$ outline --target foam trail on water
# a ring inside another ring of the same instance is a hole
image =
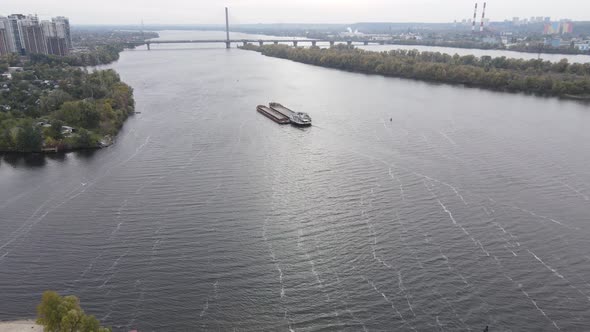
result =
[[[545,312],[545,311],[540,308],[535,300],[531,298],[527,292],[526,292],[522,286],[522,284],[518,284],[518,286],[521,291],[532,303],[539,312],[541,312],[542,315],[550,321],[557,330],[561,330],[554,320],[552,320]]]
[[[564,279],[566,278],[562,275],[556,270],[550,266],[548,265],[542,260],[534,253],[531,250],[527,249],[528,252],[538,261],[545,267],[553,273],[553,274],[562,279]]]
[[[263,233],[262,231],[263,238],[269,249],[269,252],[273,263],[279,274],[279,282],[281,287],[280,292],[280,298],[284,298],[285,296],[285,291],[283,281],[283,273],[278,261],[276,257],[273,249],[272,244],[268,239],[266,233],[266,226],[268,221],[268,217],[264,222],[263,227]]]
[[[457,146],[456,142],[450,138],[447,134],[441,131],[439,131],[437,132],[453,145],[456,146]]]
[[[440,200],[441,199],[437,199],[437,200],[439,204],[443,209],[449,216],[453,223],[453,224],[457,225],[457,222],[450,211],[447,208]]]
[[[587,201],[590,200],[590,197],[580,191],[581,190],[576,189],[570,185],[564,182],[560,181],[557,182],[559,182],[564,186],[574,192],[582,198]]]
[[[296,331],[292,328],[291,321],[291,320],[288,315],[288,310],[285,309],[284,314],[284,318],[287,322],[289,331],[291,332],[295,332]]]
[[[437,289],[434,289],[434,293],[436,293],[442,300],[451,310],[455,316],[467,330],[471,331],[472,330],[458,314],[455,308]]]
[[[377,235],[375,230],[372,224],[368,221],[365,222],[369,228],[369,233],[373,236],[372,251],[374,260],[375,260],[387,268],[398,272],[399,283],[398,285],[400,290],[404,295],[408,305],[409,309],[412,313],[415,319],[416,316],[409,298],[407,291],[403,285],[403,281],[401,271],[395,268],[380,258],[378,254],[376,249],[377,245]]]
[[[371,285],[374,290],[384,298],[384,299],[391,307],[396,314],[401,320],[403,324],[409,326],[412,330],[416,330],[404,317],[395,306],[393,302],[389,299],[385,293],[378,289],[378,288],[373,281],[368,280],[365,276],[360,276],[370,285]]]
[[[209,305],[209,300],[207,297],[206,302],[200,314],[200,317],[203,317],[206,313],[207,309],[208,311]]]
[[[402,201],[405,201],[405,194],[403,184],[400,178],[395,172],[395,169],[394,171],[390,165],[389,168],[389,176],[393,179],[391,180],[395,180],[398,182],[399,192],[400,190],[400,195],[402,199]]]
[[[565,277],[555,269],[549,265],[547,264],[533,252],[531,250],[527,249],[528,252],[547,269],[553,273],[554,275],[568,283],[569,287],[573,289],[582,295],[589,301],[590,301],[590,296],[583,292],[575,286]]]
[[[416,315],[413,309],[413,307],[410,301],[408,293],[404,285],[402,276],[401,271],[398,271],[398,286],[399,288],[405,296],[407,303],[411,312],[414,317],[415,319],[416,317]]]

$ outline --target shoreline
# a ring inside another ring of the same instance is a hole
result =
[[[552,50],[548,49],[539,50],[525,49],[521,49],[517,48],[513,49],[504,47],[487,47],[465,46],[430,43],[426,42],[418,43],[405,42],[400,40],[390,41],[385,41],[384,45],[413,46],[435,47],[474,50],[486,51],[490,50],[499,51],[509,51],[517,53],[532,54],[558,55],[569,56],[581,55],[582,56],[590,56],[590,52],[568,52],[567,50],[559,49]],[[276,37],[277,35],[264,32],[256,32],[258,33],[235,30],[235,32],[253,34],[257,34]],[[339,43],[346,43],[349,39],[343,39],[341,40],[334,40],[336,44]],[[318,39],[316,38],[310,38],[306,36],[298,35],[293,38],[301,38]],[[280,38],[285,36],[279,35]],[[350,39],[354,42],[354,39]]]
[[[590,101],[590,88],[577,94],[575,89],[564,91],[556,90],[555,83],[563,81],[563,77],[557,77],[555,72],[548,71],[529,74],[523,70],[501,68],[497,69],[499,74],[506,76],[501,84],[491,84],[492,75],[482,67],[475,67],[469,64],[454,64],[420,61],[416,64],[411,65],[413,73],[410,75],[400,69],[399,62],[397,67],[391,65],[385,66],[387,59],[369,68],[358,66],[347,66],[343,57],[337,57],[342,54],[348,55],[358,61],[371,60],[383,53],[362,49],[343,47],[339,47],[327,49],[299,48],[282,45],[272,45],[258,46],[249,44],[244,46],[239,46],[239,49],[257,52],[264,56],[287,60],[304,64],[325,68],[354,73],[415,80],[437,84],[455,85],[492,91],[511,93],[521,93],[541,97],[571,100],[586,103]],[[467,69],[477,70],[483,78],[463,77],[459,79],[448,79],[447,71],[454,73],[461,74]],[[550,80],[550,88],[544,90],[532,88],[526,83],[530,80]],[[441,77],[432,72],[426,73],[418,71],[421,67],[432,67],[436,66],[446,74]],[[589,74],[576,76],[576,84],[590,80]],[[385,55],[391,59],[399,58],[403,61],[403,56],[397,55]],[[321,62],[329,55],[332,62]],[[390,72],[378,69],[393,68]],[[417,52],[422,55],[430,52]],[[408,66],[407,62],[401,64]]]
[[[0,332],[43,332],[43,326],[36,324],[34,319],[21,319],[23,320],[5,321],[0,321]]]

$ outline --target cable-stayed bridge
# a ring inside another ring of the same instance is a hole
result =
[[[329,43],[331,47],[337,42],[345,42],[349,45],[356,43],[360,43],[365,45],[374,44],[384,45],[384,41],[372,40],[373,39],[357,40],[359,39],[351,40],[341,40],[337,41],[332,39],[230,39],[229,30],[229,26],[228,7],[225,8],[226,28],[226,38],[222,39],[174,40],[147,40],[142,44],[147,44],[147,49],[150,50],[152,45],[163,44],[197,44],[222,43],[226,45],[226,48],[231,48],[231,44],[240,44],[244,45],[257,43],[261,46],[266,43],[269,44],[289,43],[296,47],[300,44],[310,44],[315,47],[319,43]],[[136,46],[140,46],[137,43]]]

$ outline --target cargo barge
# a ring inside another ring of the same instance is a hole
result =
[[[290,121],[289,117],[273,109],[263,105],[258,105],[256,109],[260,113],[274,121],[280,124],[288,124],[291,122]]]
[[[280,104],[281,103],[271,102],[269,105],[271,109],[272,109],[289,118],[291,124],[296,126],[307,127],[312,125],[311,117],[307,113],[301,112],[296,112]]]

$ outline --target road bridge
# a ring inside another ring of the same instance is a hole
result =
[[[364,45],[375,44],[384,45],[385,41],[379,40],[366,39],[364,40],[346,40],[324,39],[246,39],[230,39],[229,30],[229,26],[228,7],[225,8],[226,28],[226,38],[224,39],[185,40],[146,40],[144,44],[146,44],[148,50],[151,50],[151,45],[160,44],[193,44],[216,43],[222,43],[226,45],[226,48],[231,48],[231,44],[242,44],[244,45],[257,43],[261,46],[267,43],[277,44],[282,43],[289,43],[296,47],[300,44],[310,44],[315,47],[319,43],[329,43],[331,47],[336,43],[345,43],[350,46],[354,43],[359,43]],[[143,44],[134,44],[135,47]]]
[[[261,46],[265,44],[271,44],[288,43],[297,46],[301,44],[310,44],[315,47],[319,43],[329,43],[331,47],[336,43],[345,43],[348,45],[357,44],[361,44],[365,45],[374,44],[384,45],[385,41],[375,40],[340,40],[340,41],[329,39],[263,39],[265,40],[257,39],[207,39],[203,40],[147,40],[145,43],[149,51],[151,49],[151,45],[164,44],[202,44],[209,43],[207,44],[218,43],[225,44],[227,48],[231,48],[231,44],[240,44],[244,45],[251,44],[257,44]]]

